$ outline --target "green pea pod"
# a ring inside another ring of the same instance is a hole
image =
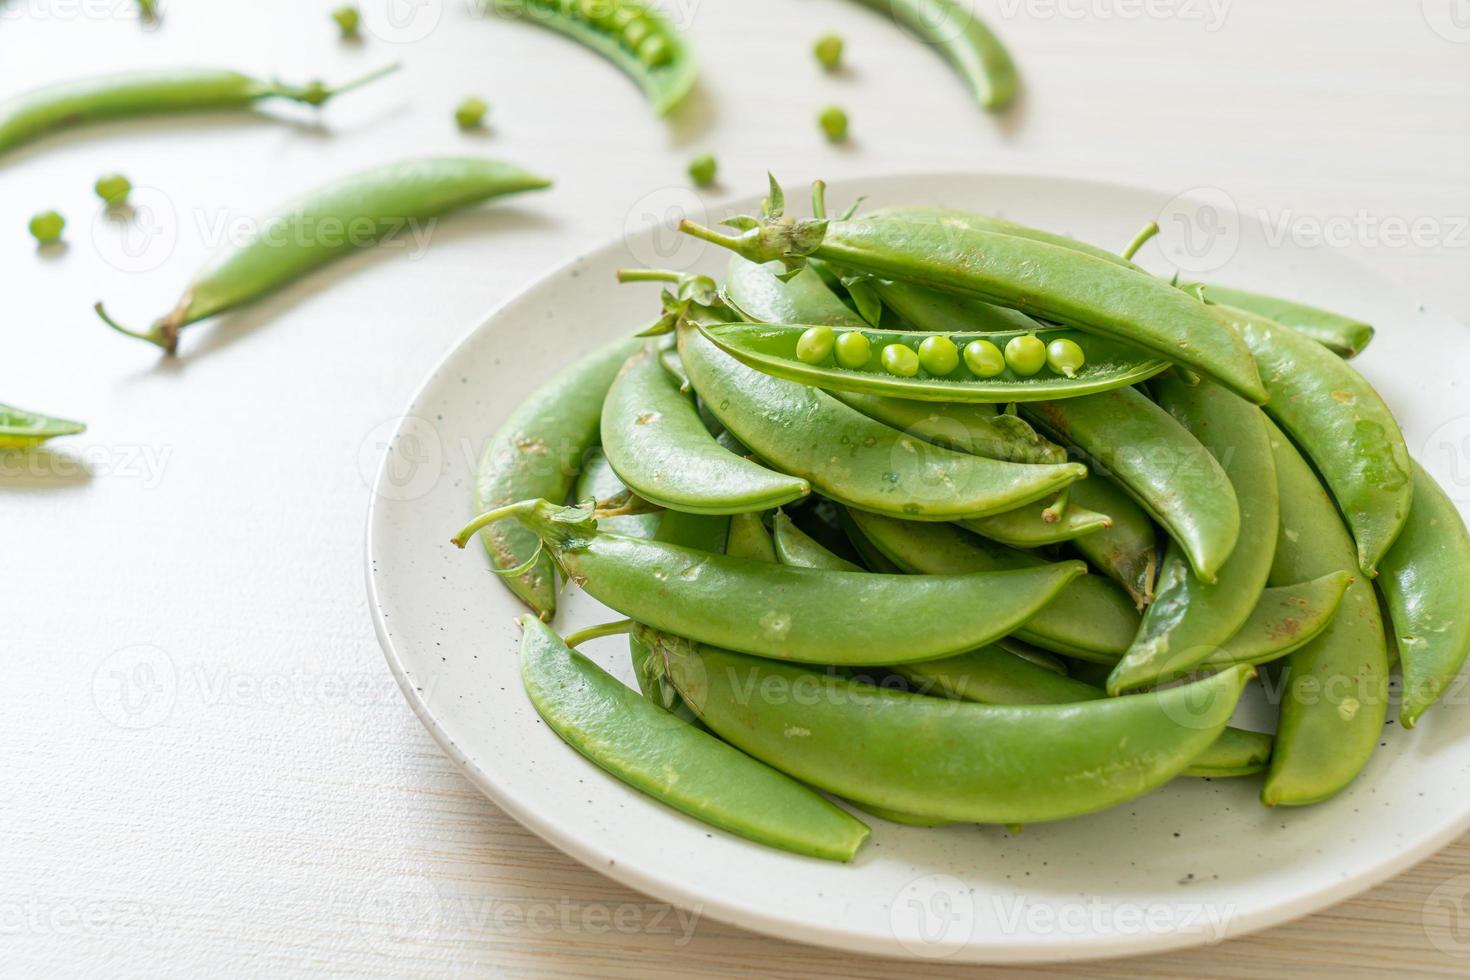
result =
[[[879,279],[872,279],[873,286],[883,303],[914,330],[949,334],[983,332],[1002,333],[1023,333],[1041,330],[1045,325],[1016,310],[988,303],[969,297],[927,289],[909,282]]]
[[[757,842],[801,854],[837,861],[851,860],[870,832],[868,827],[800,783],[706,733],[676,719],[626,687],[581,654],[566,647],[553,631],[530,615],[517,619],[522,629],[521,660],[523,685],[537,713],[568,745],[619,780],[699,820]]]
[[[686,41],[656,6],[636,0],[487,0],[483,5],[494,13],[526,20],[561,33],[612,62],[636,83],[659,115],[665,115],[685,100],[698,79],[696,57]]]
[[[29,449],[54,437],[79,434],[86,430],[85,424],[57,417],[36,413],[0,403],[0,449]]]
[[[1298,649],[1321,633],[1335,618],[1353,576],[1345,571],[1336,571],[1296,585],[1271,587],[1264,590],[1244,625],[1216,651],[1197,665],[1199,670],[1216,670],[1238,664],[1259,665],[1276,660]]]
[[[934,403],[837,390],[827,392],[841,402],[869,417],[931,444],[977,456],[1023,463],[1057,463],[1066,461],[1065,451],[1038,435],[1030,425],[1015,415],[999,412],[994,404],[982,403]]]
[[[1116,586],[1101,577],[1089,575],[1072,581],[1054,603],[1041,610],[1015,632],[1020,639],[1058,653],[1112,665],[1127,650],[1138,628],[1139,616],[1130,601]],[[930,575],[943,575],[1046,566],[1046,560],[977,538],[952,525],[909,522],[855,510],[848,513],[863,535],[903,570]]]
[[[620,478],[642,498],[668,508],[695,513],[734,513],[761,511],[799,499],[811,490],[805,480],[779,473],[726,450],[709,434],[693,403],[659,363],[657,352],[646,348],[631,357],[609,389],[600,420],[603,450]]]
[[[1154,277],[1078,250],[1028,238],[948,224],[916,222],[893,216],[873,216],[844,220],[813,219],[789,222],[774,205],[761,221],[750,217],[739,236],[725,235],[684,220],[680,229],[756,261],[782,260],[798,264],[810,255],[844,268],[968,296],[1016,309],[1038,318],[1139,347],[1153,355],[1189,367],[1258,404],[1268,398],[1248,349],[1210,306]]]
[[[220,258],[196,277],[173,309],[143,332],[126,329],[109,318],[100,303],[94,307],[105,323],[123,333],[153,343],[169,354],[176,352],[180,330],[189,325],[246,304],[360,248],[379,243],[409,229],[418,231],[441,216],[508,194],[546,188],[551,182],[510,164],[484,159],[442,157],[412,160],[374,167],[313,191],[264,220],[252,240]]]
[[[780,262],[754,263],[736,255],[731,257],[724,282],[720,285],[720,296],[724,303],[748,321],[773,323],[804,323],[854,329],[868,326],[867,322],[843,302],[818,272],[814,264],[783,279],[783,268]]]
[[[893,560],[869,538],[853,518],[853,511],[847,508],[840,508],[841,525],[847,539],[868,570],[877,573],[889,575],[898,575],[912,573],[912,569],[901,566]]]
[[[642,343],[634,338],[614,342],[577,361],[534,392],[514,410],[487,444],[478,465],[473,498],[477,514],[521,500],[538,497],[561,502],[568,497],[589,450],[596,445],[603,400],[621,365]],[[487,527],[480,535],[493,567],[504,573],[530,562],[531,566],[519,574],[501,577],[502,582],[544,620],[549,621],[555,613],[557,585],[552,560],[541,551],[538,536],[514,523],[503,523]]]
[[[1035,548],[1076,539],[1109,528],[1112,522],[1110,516],[1070,504],[1056,520],[1047,520],[1047,508],[1034,505],[987,517],[961,521],[962,526],[983,536],[1015,548]]]
[[[214,69],[174,69],[113,73],[70,80],[26,92],[0,102],[0,154],[7,153],[42,137],[89,123],[159,115],[247,109],[260,101],[276,98],[319,107],[335,96],[357,88],[397,70],[396,65],[375,72],[356,81],[334,88],[317,81],[301,86],[259,80],[234,71]]]
[[[903,221],[909,223],[947,227],[1012,236],[1080,252],[1088,256],[1141,273],[1148,274],[1141,267],[1116,252],[1067,236],[1043,230],[988,214],[941,207],[909,205],[881,209],[871,212],[870,217]]]
[[[726,353],[765,374],[826,389],[920,401],[959,403],[1006,403],[1071,398],[1135,384],[1168,369],[1169,363],[1124,343],[1066,328],[1044,328],[1035,334],[1045,343],[1068,338],[1085,349],[1088,361],[1070,377],[1062,375],[1020,375],[1008,367],[999,375],[987,378],[974,375],[962,360],[950,374],[938,377],[921,368],[911,378],[891,374],[880,358],[883,349],[895,344],[915,350],[928,334],[868,327],[854,331],[868,338],[870,353],[868,360],[858,368],[839,365],[833,352],[813,364],[799,359],[798,342],[811,324],[742,323],[700,323],[701,332]],[[979,339],[1001,348],[1021,333],[969,332],[950,335],[950,340],[960,349]]]
[[[1181,687],[1120,698],[1061,705],[992,706],[916,695],[651,633],[644,638],[662,656],[671,681],[705,724],[728,742],[804,782],[860,803],[903,813],[982,823],[1032,823],[1077,816],[1111,807],[1148,792],[1180,773],[1223,732],[1252,668],[1239,667]]]
[[[835,554],[805,533],[783,512],[778,510],[773,517],[773,544],[778,561],[782,564],[794,567],[856,572],[863,569]]]
[[[1189,563],[1179,542],[1171,541],[1164,555],[1154,602],[1146,609],[1137,636],[1106,685],[1110,694],[1150,686],[1187,673],[1240,631],[1257,605],[1269,576],[1279,528],[1279,500],[1270,441],[1261,410],[1208,381],[1191,386],[1168,374],[1155,381],[1153,388],[1159,405],[1197,439],[1225,470],[1240,509],[1240,531],[1237,543],[1219,570],[1217,582],[1207,583],[1190,573]]]
[[[1403,692],[1399,717],[1405,728],[1413,728],[1425,710],[1439,698],[1458,674],[1470,649],[1470,624],[1465,615],[1465,603],[1470,594],[1470,536],[1455,504],[1417,461],[1413,466],[1415,486],[1413,504],[1404,530],[1383,560],[1378,582],[1386,600],[1402,664]]]
[[[827,664],[868,665],[936,658],[980,646],[1015,630],[1049,602],[1086,567],[1076,562],[1009,571],[947,576],[890,576],[796,568],[711,554],[693,549],[599,532],[586,509],[558,507],[544,500],[527,500],[479,516],[453,539],[459,547],[483,526],[512,518],[538,535],[563,572],[596,599],[641,624],[763,656]],[[833,608],[849,609],[845,616],[832,617]]]
[[[602,502],[614,500],[629,492],[610,465],[601,449],[593,448],[586,455],[572,495],[575,502]],[[663,511],[654,511],[603,518],[601,525],[605,530],[633,537],[651,537],[656,533],[663,515]]]
[[[1117,484],[1100,474],[1094,474],[1068,488],[1071,506],[1107,514],[1112,522],[1110,527],[1074,539],[1070,546],[1094,566],[1123,587],[1133,599],[1137,608],[1142,611],[1154,598],[1158,560],[1158,543],[1154,522]]]
[[[978,457],[933,446],[873,420],[819,390],[763,374],[726,355],[697,330],[681,326],[678,336],[681,357],[698,393],[726,428],[772,466],[809,482],[814,489],[843,504],[918,520],[950,520],[1004,512],[1045,497],[1087,474],[1081,463],[1021,464]]]
[[[1408,519],[1413,490],[1410,460],[1402,432],[1385,402],[1357,372],[1320,345],[1284,326],[1241,310],[1220,305],[1255,355],[1272,398],[1266,410],[1312,460],[1345,517],[1357,544],[1359,566],[1370,578]]]
[[[900,825],[930,828],[950,825],[957,822],[943,818],[933,818],[904,813],[875,806],[868,806],[849,800],[850,805],[872,816]]]
[[[759,513],[738,513],[731,516],[729,533],[724,554],[737,558],[773,563],[778,561],[776,550],[770,533],[763,524]]]
[[[1275,749],[1261,799],[1265,805],[1305,805],[1328,799],[1348,785],[1366,764],[1378,742],[1386,714],[1388,694],[1388,649],[1375,592],[1363,577],[1354,578],[1330,627],[1286,658],[1281,680],[1281,702]],[[1281,501],[1281,529],[1271,575],[1272,584],[1297,583],[1337,571],[1350,571],[1357,565],[1353,542],[1331,499],[1305,460],[1280,430],[1270,427]]]
[[[1238,777],[1262,772],[1267,769],[1274,747],[1274,738],[1269,734],[1234,728],[1226,728],[1215,742],[1204,752],[1197,756],[1183,772],[1185,776],[1212,778]]]
[[[1228,476],[1217,460],[1181,424],[1136,389],[1127,388],[1084,398],[1038,403],[1021,407],[1030,420],[1059,441],[1078,447],[1120,483],[1151,517],[1163,525],[1182,547],[1198,577],[1211,583],[1236,546],[1240,529],[1240,509]]]
[[[1015,65],[1002,43],[969,7],[954,0],[858,0],[864,5],[889,15],[915,36],[934,46],[966,81],[982,107],[991,111],[1002,110],[1013,101],[1019,82]]]
[[[1349,359],[1362,352],[1372,340],[1375,332],[1372,326],[1355,319],[1289,300],[1211,284],[1202,284],[1205,301],[1214,304],[1223,304],[1258,315],[1289,327],[1319,343],[1340,356]]]

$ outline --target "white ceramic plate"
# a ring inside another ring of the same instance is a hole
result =
[[[615,781],[566,747],[537,717],[517,677],[518,603],[494,579],[478,546],[459,552],[447,540],[470,514],[471,475],[483,444],[517,402],[576,354],[650,321],[657,314],[655,286],[614,284],[614,270],[629,264],[670,264],[719,274],[727,255],[650,226],[560,268],[499,310],[450,352],[412,400],[383,461],[367,525],[368,586],[375,623],[385,654],[412,707],[444,750],[491,799],[548,841],[596,869],[648,894],[763,933],[855,951],[962,962],[1038,961],[1138,954],[1217,941],[1312,912],[1386,879],[1436,850],[1470,826],[1466,696],[1456,690],[1411,734],[1390,723],[1371,765],[1348,791],[1328,803],[1299,810],[1267,810],[1257,803],[1258,780],[1182,780],[1113,812],[1007,833],[995,827],[906,828],[873,819],[873,836],[855,863],[842,865],[788,855],[708,828]],[[831,186],[828,199],[837,210],[861,193],[869,206],[929,203],[994,212],[1115,249],[1148,220],[1158,218],[1165,232],[1141,254],[1145,264],[1311,301],[1364,317],[1379,327],[1379,340],[1357,363],[1399,414],[1411,448],[1464,506],[1470,497],[1470,407],[1456,377],[1470,361],[1470,332],[1421,306],[1390,281],[1333,253],[1272,242],[1261,223],[1235,214],[1223,191],[1204,189],[1183,200],[1132,188],[1036,177],[917,175],[856,180]],[[573,589],[555,623],[562,632],[615,616]],[[599,662],[631,684],[624,641],[613,637],[586,648]]]

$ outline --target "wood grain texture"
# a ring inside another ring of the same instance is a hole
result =
[[[1210,186],[1292,233],[1347,227],[1342,251],[1392,272],[1423,298],[1470,322],[1466,178],[1470,155],[1470,45],[1436,34],[1425,15],[1449,4],[1342,0],[1233,0],[1217,24],[1186,17],[1183,0],[1166,17],[1125,16],[1122,1],[981,3],[1016,54],[1027,85],[1021,106],[1002,121],[983,116],[940,60],[869,12],[842,0],[679,0],[707,68],[701,93],[669,124],[655,120],[615,70],[545,31],[473,17],[459,0],[427,3],[434,25],[369,31],[362,46],[338,45],[327,2],[174,0],[160,30],[141,31],[122,1],[82,13],[77,5],[12,0],[0,7],[0,94],[78,73],[144,65],[217,63],[292,78],[340,78],[401,58],[406,72],[325,111],[107,126],[0,161],[0,400],[89,421],[90,433],[30,459],[0,459],[0,599],[6,620],[0,726],[7,775],[0,787],[0,974],[34,976],[717,976],[864,977],[974,974],[944,965],[896,964],[778,942],[656,904],[563,857],[482,799],[439,752],[403,703],[382,661],[364,604],[360,550],[367,489],[389,423],[446,347],[530,279],[651,215],[757,190],[768,167],[789,182],[890,171],[989,170],[1089,176],[1181,191]],[[177,364],[103,330],[87,310],[95,298],[138,325],[165,309],[195,268],[251,216],[297,191],[380,160],[427,152],[485,152],[558,177],[555,192],[443,223],[425,254],[409,246],[362,256],[188,336]],[[1241,940],[1170,956],[991,974],[1248,977],[1277,974],[1464,976],[1470,954],[1470,837],[1406,874],[1332,910]],[[131,176],[140,213],[128,227],[101,215],[90,184],[109,169]],[[69,216],[68,248],[38,255],[23,231],[30,213],[53,206]],[[849,70],[829,78],[810,59],[810,40],[830,29],[847,37]],[[704,148],[719,154],[722,184],[703,199],[686,188],[685,163]],[[470,92],[493,102],[488,135],[458,134],[450,114]],[[814,117],[830,101],[849,109],[854,140],[829,147]],[[1424,234],[1398,242],[1390,226],[1419,222]]]

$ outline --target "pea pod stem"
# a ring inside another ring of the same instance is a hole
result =
[[[1124,260],[1131,261],[1143,245],[1160,233],[1160,228],[1156,221],[1152,221],[1140,230],[1125,248],[1121,255]]]
[[[563,639],[563,643],[569,648],[575,649],[583,643],[608,636],[629,634],[634,628],[635,624],[628,618],[607,623],[590,626],[566,635]]]

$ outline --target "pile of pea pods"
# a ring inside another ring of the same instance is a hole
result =
[[[723,280],[651,270],[625,271],[624,281],[662,283],[660,315],[653,325],[571,364],[519,407],[490,441],[474,487],[477,516],[454,541],[480,536],[501,579],[532,611],[521,617],[523,682],[538,713],[570,745],[618,778],[699,819],[772,847],[849,861],[871,831],[860,816],[923,826],[968,822],[1013,825],[1075,817],[1125,803],[1176,778],[1260,776],[1263,805],[1318,804],[1348,786],[1368,762],[1389,712],[1391,668],[1402,671],[1398,720],[1411,729],[1454,679],[1470,650],[1470,535],[1451,500],[1410,456],[1390,409],[1348,361],[1373,338],[1370,325],[1277,297],[1157,278],[1130,261],[1148,230],[1122,255],[982,214],[913,206],[828,218],[819,183],[810,218],[791,218],[775,181],[759,215],[731,218],[732,234],[686,224],[684,230],[733,253]],[[627,618],[562,639],[549,627],[564,578]],[[572,648],[590,637],[627,633],[636,692]],[[1229,727],[1243,689],[1261,681],[1279,715],[1274,735]]]

